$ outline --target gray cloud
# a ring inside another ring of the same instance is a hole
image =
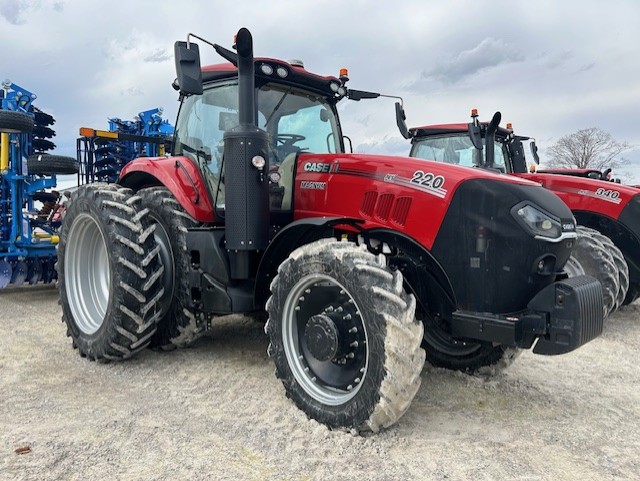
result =
[[[0,16],[6,19],[10,23],[14,25],[20,25],[26,23],[23,17],[23,13],[28,10],[29,6],[28,2],[21,0],[2,0],[0,3]]]
[[[63,12],[64,10],[64,2],[62,1],[56,1],[58,2],[54,2],[53,7],[54,11],[59,12]]]
[[[501,65],[523,61],[524,57],[515,47],[501,39],[497,39],[489,37],[484,39],[475,47],[469,50],[465,50],[461,52],[452,59],[438,63],[431,69],[423,72],[421,77],[425,80],[437,80],[448,83],[455,83],[466,77],[471,76],[482,70],[492,68]]]
[[[165,49],[158,49],[153,52],[144,58],[144,62],[162,62],[173,59],[173,54],[169,50]]]
[[[131,87],[129,88],[121,91],[121,96],[130,96],[135,97],[144,95],[144,92],[142,88],[138,87]]]
[[[579,73],[588,71],[594,68],[596,64],[594,63],[596,62],[591,62],[593,63],[586,64],[577,69],[576,73]]]
[[[542,60],[542,64],[548,69],[553,70],[561,67],[569,62],[573,57],[573,53],[569,51],[563,51],[559,52],[555,52],[550,54],[544,53],[541,55]]]
[[[384,155],[396,155],[407,156],[410,149],[410,142],[402,138],[398,135],[396,136],[386,136],[379,141],[371,140],[358,144],[355,148],[355,152],[362,153]]]

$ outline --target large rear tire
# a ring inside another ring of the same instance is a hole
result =
[[[62,223],[58,248],[58,287],[64,321],[68,328],[67,332],[81,355],[96,361],[124,360],[147,346],[155,331],[160,312],[159,303],[164,291],[161,282],[163,268],[158,259],[159,248],[153,237],[154,226],[148,220],[148,210],[140,207],[140,198],[127,189],[115,185],[94,184],[83,186],[73,193]]]
[[[160,247],[160,258],[164,267],[163,282],[165,293],[161,302],[162,316],[158,324],[158,329],[151,340],[150,347],[168,350],[189,345],[199,337],[204,330],[204,326],[197,322],[194,314],[190,308],[190,293],[188,280],[190,261],[186,246],[186,233],[188,228],[197,226],[198,222],[189,215],[166,187],[151,187],[138,191],[142,206],[148,208],[151,222],[156,224],[154,235],[156,242]]]
[[[624,301],[622,305],[628,305],[636,301],[640,296],[640,284],[632,283],[630,283],[630,286]]]
[[[415,298],[404,291],[402,274],[388,269],[384,255],[376,256],[350,242],[324,239],[294,250],[281,266],[271,285],[272,296],[267,303],[269,319],[264,329],[270,337],[269,355],[274,358],[277,377],[281,379],[288,395],[298,407],[310,417],[332,428],[375,432],[394,423],[405,413],[420,385],[420,375],[426,355],[420,347],[423,325],[415,319]]]
[[[616,303],[615,310],[616,310],[623,305],[630,285],[630,281],[629,268],[622,252],[614,243],[611,239],[597,230],[583,226],[581,226],[580,229],[602,243],[604,247],[608,250],[611,255],[618,270],[619,289],[616,298]]]

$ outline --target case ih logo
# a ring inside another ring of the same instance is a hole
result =
[[[333,164],[308,162],[304,164],[304,171],[306,172],[327,173],[331,171],[331,165]]]

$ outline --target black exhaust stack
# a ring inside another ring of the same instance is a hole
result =
[[[248,29],[243,28],[238,31],[236,38],[239,102],[239,126],[224,133],[224,154],[225,216],[226,248],[229,252],[231,275],[234,279],[248,279],[255,270],[258,257],[254,253],[267,247],[269,239],[269,198],[267,169],[268,153],[268,140],[267,133],[257,127],[256,119],[254,62],[252,36]]]
[[[491,121],[488,125],[486,130],[485,139],[486,149],[485,160],[487,168],[493,168],[494,166],[495,150],[494,152],[495,137],[495,133],[501,120],[501,114],[498,110],[494,115]]]

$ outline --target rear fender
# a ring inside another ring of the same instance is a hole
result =
[[[122,169],[118,183],[123,186],[138,190],[145,187],[161,185],[167,187],[189,215],[199,222],[209,223],[215,221],[214,211],[206,183],[197,167],[192,160],[186,157],[160,157],[158,158],[139,158],[129,163]]]

